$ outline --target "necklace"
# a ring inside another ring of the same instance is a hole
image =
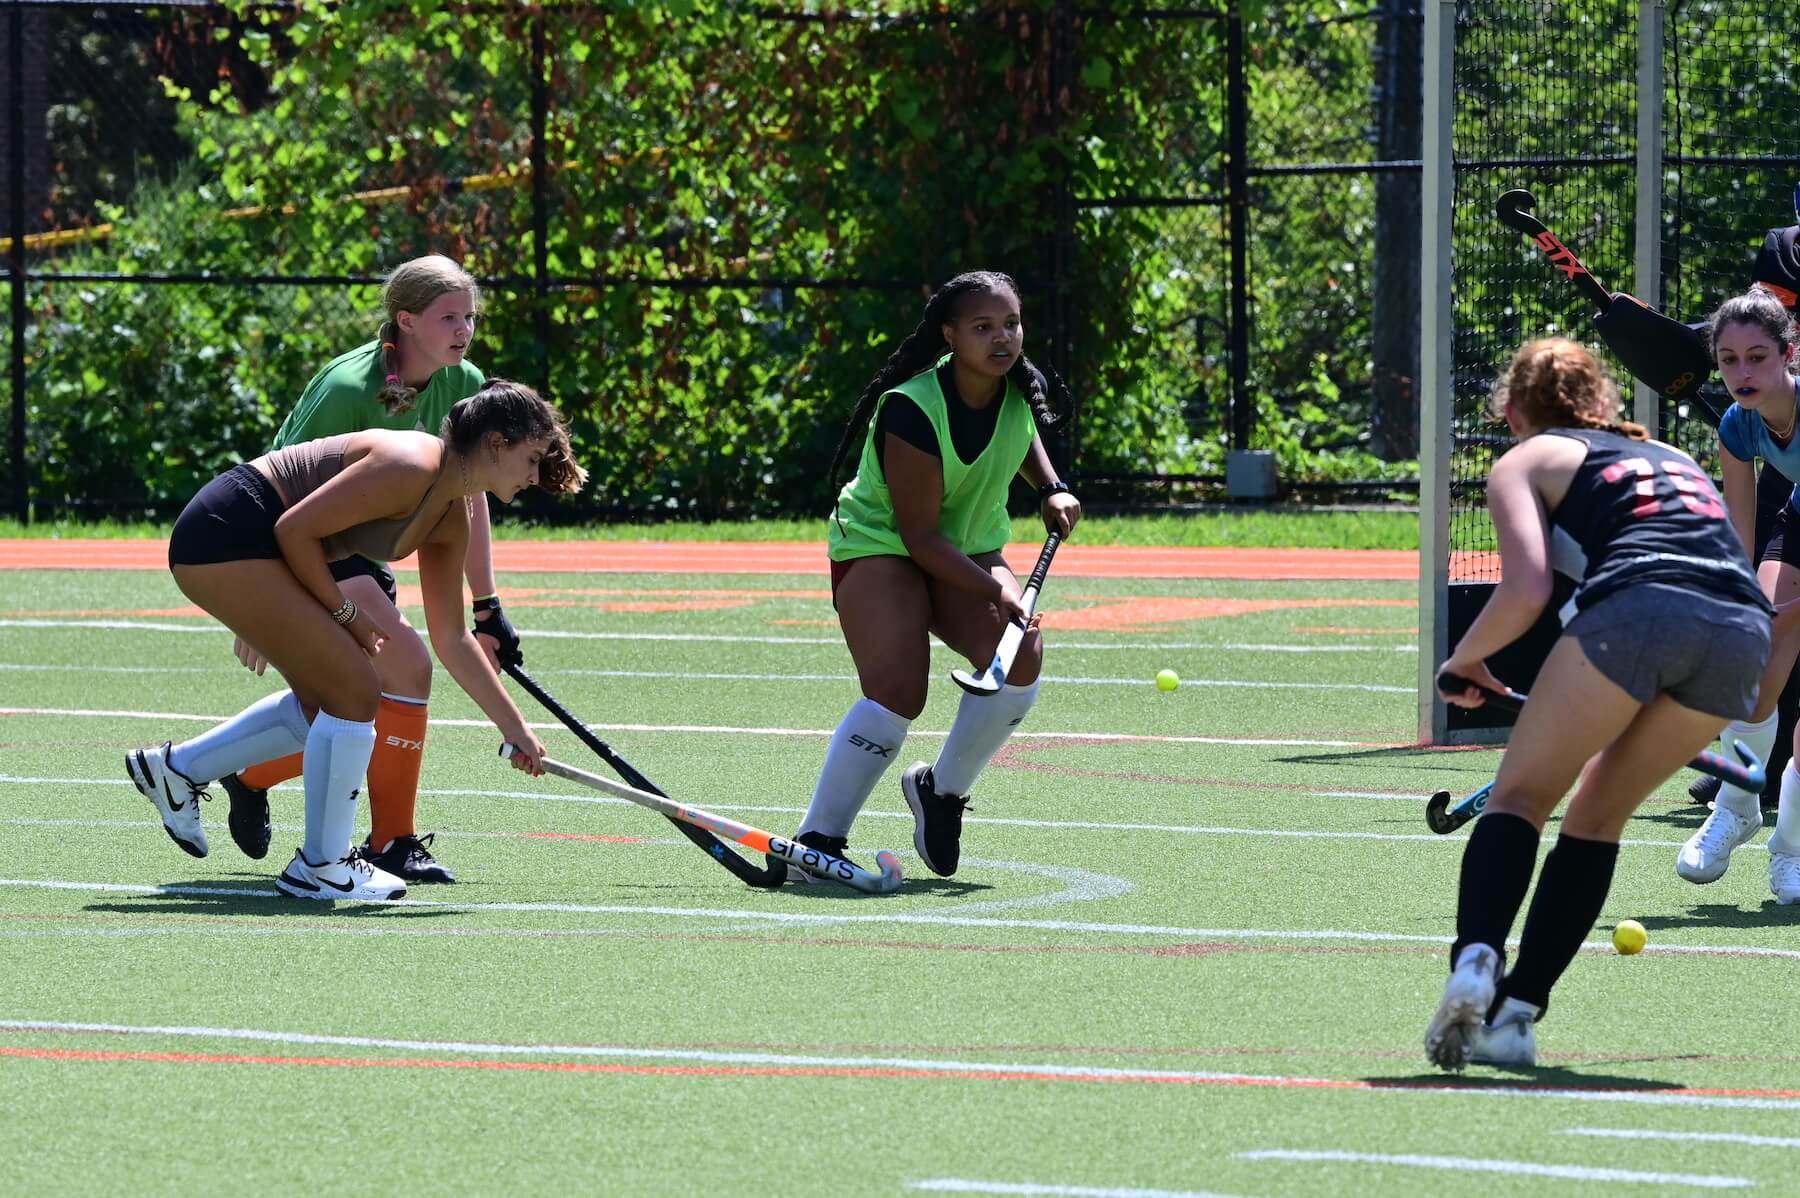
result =
[[[1777,440],[1786,442],[1794,435],[1797,425],[1800,425],[1800,402],[1795,407],[1790,414],[1790,418],[1785,429],[1779,432],[1765,423],[1771,436]]]

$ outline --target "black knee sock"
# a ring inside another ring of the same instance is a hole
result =
[[[1546,1009],[1552,987],[1566,970],[1597,919],[1610,888],[1619,849],[1618,843],[1582,839],[1562,834],[1546,858],[1526,920],[1515,966],[1500,986],[1499,997],[1513,997]]]
[[[1458,902],[1457,937],[1451,952],[1452,967],[1464,946],[1477,943],[1491,945],[1504,961],[1506,938],[1526,895],[1535,863],[1540,834],[1525,818],[1506,813],[1491,813],[1480,818],[1470,836],[1462,860]]]

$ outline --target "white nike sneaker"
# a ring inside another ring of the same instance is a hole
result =
[[[166,742],[160,747],[137,749],[127,753],[125,758],[128,774],[136,787],[157,809],[168,836],[186,852],[197,858],[204,858],[210,852],[199,814],[200,802],[211,797],[203,785],[186,778],[168,765],[167,758],[173,742]]]
[[[1426,1055],[1431,1062],[1448,1071],[1461,1071],[1468,1062],[1471,1043],[1492,1004],[1500,974],[1500,958],[1493,947],[1483,944],[1471,944],[1464,947],[1448,980],[1444,994],[1428,1028],[1425,1043]]]
[[[1675,871],[1684,879],[1697,884],[1706,884],[1718,880],[1726,873],[1732,851],[1753,838],[1763,826],[1760,810],[1754,820],[1739,814],[1716,802],[1703,824],[1679,851]]]
[[[1792,905],[1800,902],[1800,854],[1772,851],[1770,855],[1769,878],[1771,891],[1780,905]]]
[[[386,901],[402,898],[406,892],[406,882],[354,853],[337,861],[316,865],[306,859],[302,850],[297,849],[293,859],[275,882],[279,889],[294,897],[326,901]]]
[[[1468,1057],[1469,1062],[1516,1068],[1534,1067],[1536,1063],[1535,1022],[1542,1011],[1539,1007],[1508,996],[1501,1003],[1492,1020],[1479,1025],[1471,1038]]]

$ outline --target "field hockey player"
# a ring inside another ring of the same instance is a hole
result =
[[[860,448],[856,474],[839,490],[827,528],[833,600],[863,694],[836,727],[797,841],[842,857],[852,823],[899,751],[927,699],[932,634],[978,669],[989,665],[1007,622],[1024,617],[1019,584],[1001,554],[1010,531],[1005,501],[1015,474],[1037,491],[1045,526],[1066,536],[1080,519],[1080,503],[1057,476],[1039,435],[1071,421],[1077,407],[1066,386],[1047,379],[1025,356],[1018,290],[1008,275],[985,271],[959,274],[930,296],[920,321],[861,393],[828,472],[833,485],[852,448]],[[916,762],[903,772],[902,791],[915,819],[915,847],[928,869],[944,877],[958,868],[962,817],[977,777],[1029,711],[1037,697],[1043,642],[1035,627],[1020,648],[1007,683],[996,696],[965,695],[935,763]]]
[[[355,552],[377,562],[416,552],[431,645],[457,682],[512,745],[514,766],[539,775],[544,751],[462,622],[461,569],[467,553],[469,497],[490,490],[508,502],[528,485],[568,494],[584,483],[558,412],[526,386],[493,379],[448,414],[442,436],[379,429],[302,442],[233,468],[203,487],[177,519],[169,541],[169,565],[180,590],[275,666],[292,689],[263,698],[223,724],[182,743],[134,750],[125,758],[130,779],[157,809],[170,839],[196,858],[209,852],[199,809],[207,784],[255,762],[301,752],[306,815],[305,841],[276,881],[278,889],[300,898],[386,900],[405,894],[406,881],[350,849],[357,797],[374,747],[381,686],[375,662],[386,638],[382,626],[341,591],[327,564]]]
[[[433,255],[405,261],[388,276],[383,293],[385,320],[376,339],[337,357],[310,381],[275,439],[274,448],[370,428],[437,432],[452,406],[481,388],[483,373],[466,359],[481,301],[476,281],[451,259]],[[381,684],[376,743],[368,772],[371,830],[360,850],[380,867],[413,883],[449,883],[455,875],[431,854],[432,834],[419,835],[414,814],[427,730],[433,663],[424,641],[396,605],[396,581],[386,563],[353,554],[331,563],[329,570],[344,594],[380,628],[386,641],[375,663]],[[469,504],[469,552],[463,567],[473,595],[476,640],[496,671],[499,652],[517,650],[518,639],[498,602],[492,565],[489,514],[484,495],[476,494]],[[291,755],[221,779],[231,803],[229,825],[235,842],[250,857],[262,858],[270,841],[267,789],[301,773],[300,757]],[[239,658],[260,673],[261,660],[239,641]]]
[[[1484,702],[1480,688],[1506,692],[1484,661],[1533,625],[1551,594],[1550,545],[1559,531],[1581,546],[1586,564],[1557,639],[1514,728],[1489,799],[1466,844],[1462,862],[1450,978],[1425,1036],[1426,1057],[1444,1069],[1459,1070],[1471,1061],[1523,1067],[1536,1063],[1536,1022],[1599,915],[1611,885],[1622,830],[1640,803],[1733,719],[1749,715],[1770,646],[1770,607],[1711,482],[1687,454],[1647,438],[1641,426],[1617,423],[1617,390],[1591,353],[1572,341],[1554,338],[1528,343],[1518,351],[1493,397],[1518,442],[1491,469],[1487,492],[1502,561],[1501,581],[1439,672],[1439,688],[1449,702],[1471,707]],[[1529,888],[1544,824],[1577,779],[1554,846],[1543,862],[1511,971],[1503,971],[1506,940]]]

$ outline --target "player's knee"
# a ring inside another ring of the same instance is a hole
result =
[[[380,683],[382,689],[420,699],[428,698],[433,674],[431,655],[424,641],[409,625],[386,640],[375,660]]]
[[[866,685],[862,688],[864,697],[874,701],[895,714],[910,721],[917,719],[922,712],[926,702],[927,686],[921,678],[915,682],[886,680],[874,685]]]

